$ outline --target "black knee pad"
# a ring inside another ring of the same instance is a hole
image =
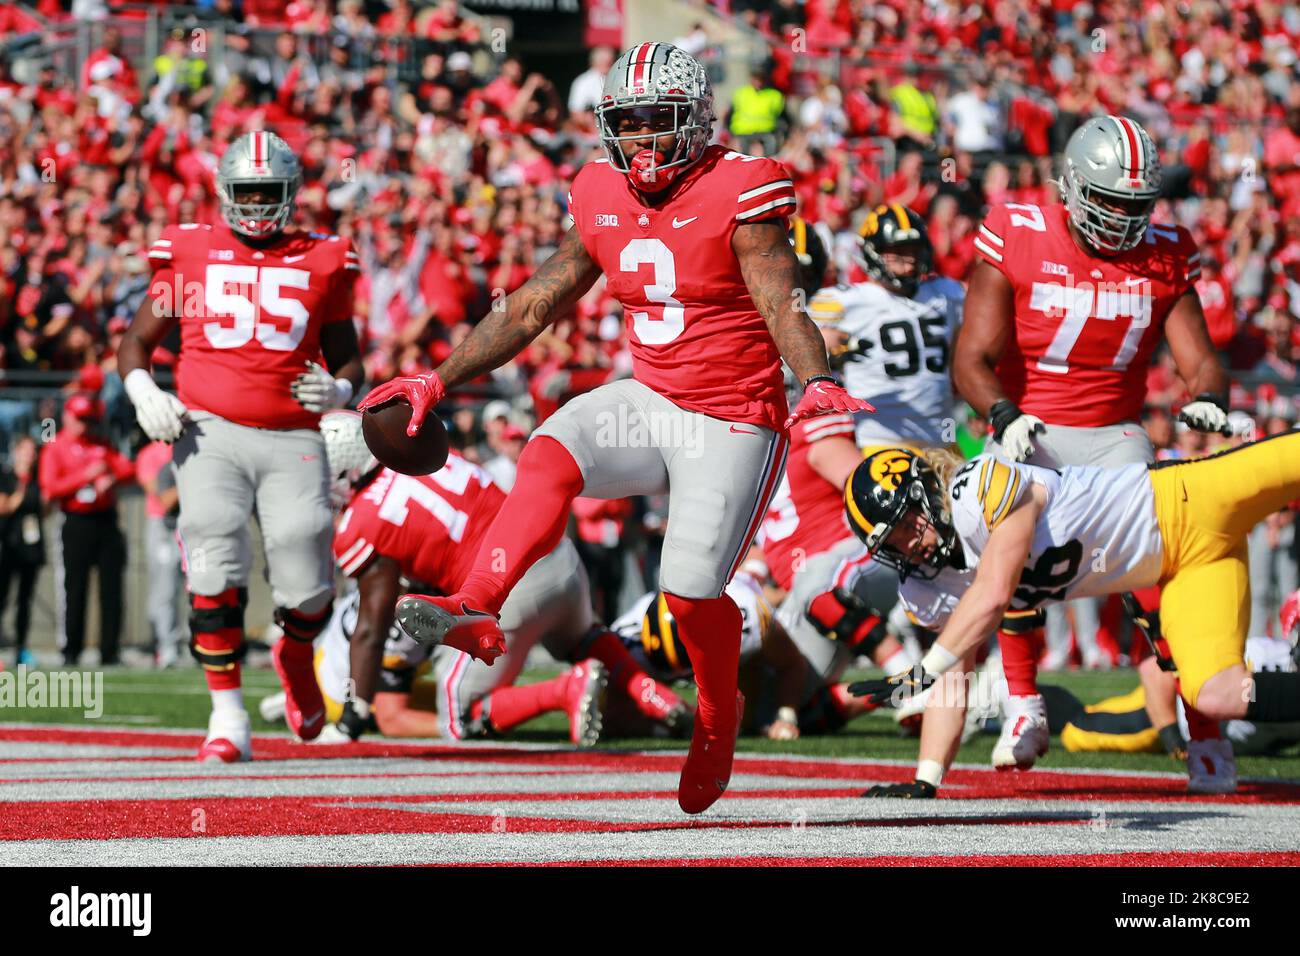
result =
[[[870,606],[851,590],[836,588],[816,596],[809,603],[806,613],[807,620],[824,636],[845,646],[855,655],[870,655],[888,635],[885,620],[878,610]]]
[[[1029,610],[1009,610],[1005,612],[999,627],[1000,632],[1014,635],[1025,634],[1045,626],[1046,620],[1045,610],[1039,609],[1031,609]]]
[[[326,627],[332,615],[333,609],[333,600],[332,598],[317,615],[306,615],[295,609],[276,608],[273,613],[274,620],[280,627],[287,638],[308,643],[312,642]]]
[[[191,610],[189,620],[191,634],[189,648],[191,654],[205,669],[221,671],[227,670],[242,661],[246,652],[243,633],[244,611],[247,599],[247,588],[235,589],[238,601],[237,605],[212,608],[194,608],[194,594],[190,595]]]

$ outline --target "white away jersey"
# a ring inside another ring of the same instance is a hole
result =
[[[950,346],[959,325],[964,301],[963,286],[951,279],[939,277],[922,281],[914,298],[901,297],[872,282],[821,289],[809,304],[809,315],[820,325],[828,325],[863,343],[863,352],[847,361],[842,372],[846,390],[853,396],[871,402],[877,411],[857,416],[857,441],[860,447],[902,440],[930,444],[948,444],[953,436],[945,434],[943,421],[951,416],[953,401],[949,376]]]
[[[964,551],[967,567],[976,568],[992,532],[1037,483],[1047,492],[1047,502],[1038,520],[1028,558],[1010,608],[1016,610],[1035,608],[1044,603],[1135,590],[1156,584],[1159,578],[1164,550],[1155,515],[1153,490],[1146,465],[1137,464],[1111,469],[1095,467],[1065,467],[1061,470],[1011,463],[986,454],[973,459],[956,472],[950,485],[952,521]]]
[[[651,592],[644,595],[611,625],[611,629],[622,641],[642,669],[657,680],[666,681],[689,678],[692,672],[688,666],[671,671],[665,668],[660,654],[651,654],[644,643],[652,635],[645,619],[648,611],[665,615],[665,624],[671,622],[671,615],[661,601],[655,609],[651,606],[660,592]],[[740,659],[742,665],[761,650],[764,634],[770,626],[773,611],[763,596],[761,585],[750,575],[739,571],[724,590],[733,600],[741,612],[742,620]]]

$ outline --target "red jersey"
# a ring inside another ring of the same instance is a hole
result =
[[[1014,288],[1014,328],[996,369],[1006,396],[1024,411],[1052,424],[1077,427],[1099,427],[1140,418],[1150,358],[1163,333],[1163,326],[1175,302],[1194,285],[1200,274],[1200,257],[1190,233],[1180,226],[1150,225],[1143,240],[1134,249],[1108,259],[1081,250],[1069,230],[1066,206],[1009,203],[991,208],[974,242],[981,257],[1004,273]]]
[[[170,308],[181,324],[181,351],[177,366],[178,396],[188,408],[206,411],[241,425],[273,429],[317,428],[320,416],[303,408],[290,394],[290,385],[312,360],[323,365],[319,336],[323,325],[351,320],[355,278],[359,272],[359,260],[349,240],[319,233],[287,232],[268,245],[254,248],[238,239],[224,224],[168,226],[147,253],[155,274],[150,295]]]
[[[785,220],[796,204],[793,182],[784,166],[768,158],[746,156],[719,146],[710,146],[656,205],[644,205],[625,175],[603,159],[585,165],[573,181],[569,202],[574,225],[589,255],[605,273],[608,290],[624,307],[634,378],[681,407],[727,421],[756,424],[781,432],[787,412],[778,352],[765,322],[751,298],[731,244],[737,225],[768,220]]]
[[[840,414],[820,416],[797,423],[790,431],[790,449],[782,482],[765,517],[760,531],[764,557],[773,578],[783,590],[790,590],[794,575],[809,558],[828,550],[852,534],[845,516],[842,490],[823,478],[809,463],[809,451],[815,442],[834,436],[843,436],[852,441],[855,435],[852,416]]]
[[[113,486],[100,490],[94,486],[101,475],[110,475],[119,483],[134,476],[135,466],[111,446],[106,439],[85,435],[75,438],[60,432],[43,450],[38,463],[38,481],[42,494],[50,501],[56,503],[67,513],[88,514],[107,512],[115,508],[116,498]]]
[[[372,481],[353,496],[336,529],[332,549],[343,574],[355,578],[379,555],[397,562],[404,577],[449,595],[459,589],[470,569],[482,538],[506,497],[487,472],[452,451],[444,468],[428,476],[407,476],[383,468]]]

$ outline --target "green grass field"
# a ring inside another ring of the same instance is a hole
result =
[[[130,726],[136,728],[206,728],[209,698],[198,670],[153,671],[110,668],[103,671],[103,715],[88,720],[80,710],[61,708],[16,708],[0,706],[0,722]],[[894,722],[887,715],[871,714],[859,719],[837,734],[783,743],[755,737],[742,738],[739,749],[744,752],[912,760],[916,755],[916,740],[900,737]],[[1039,766],[1092,768],[1137,771],[1175,771],[1182,768],[1164,754],[1070,754],[1057,743]],[[1043,681],[1066,687],[1087,704],[1133,689],[1138,679],[1133,671],[1049,674]],[[1239,757],[1238,768],[1240,776],[1300,781],[1300,748],[1293,747],[1278,757]],[[279,690],[278,680],[271,669],[245,668],[244,687],[254,731],[285,731],[284,725],[267,725],[257,712],[256,701]],[[535,742],[558,742],[567,739],[565,718],[558,714],[548,714],[518,730],[511,739]],[[995,737],[977,734],[959,751],[958,762],[987,765]],[[638,750],[683,748],[684,741],[643,738],[602,741],[602,748]],[[525,672],[523,682],[545,679],[556,671],[539,669]]]

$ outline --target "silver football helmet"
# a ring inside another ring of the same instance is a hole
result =
[[[1156,148],[1151,138],[1139,124],[1127,117],[1111,115],[1091,118],[1072,134],[1065,148],[1060,188],[1072,222],[1082,235],[1100,254],[1115,255],[1134,248],[1144,237],[1162,182],[1162,172]],[[1113,207],[1118,204],[1128,206],[1127,214]]]
[[[352,489],[367,476],[379,468],[380,464],[370,451],[363,437],[361,414],[347,410],[334,410],[325,413],[320,417],[319,428],[325,440],[326,458],[331,480],[331,496],[337,506],[346,502]]]
[[[217,194],[223,219],[233,231],[254,238],[264,238],[275,234],[286,226],[293,214],[296,195],[302,183],[302,170],[298,159],[286,142],[274,133],[263,131],[254,131],[241,136],[230,145],[222,156],[215,177]],[[264,204],[240,202],[239,191],[253,187],[273,193],[277,197],[275,202]]]
[[[601,99],[595,111],[601,141],[612,167],[629,175],[635,187],[647,192],[659,192],[702,155],[710,139],[715,118],[712,91],[703,66],[694,57],[670,43],[653,42],[638,44],[623,53],[606,75]],[[629,160],[619,144],[645,138],[637,132],[623,132],[628,121],[640,119],[660,133],[673,135],[674,146],[671,152],[643,149]]]

